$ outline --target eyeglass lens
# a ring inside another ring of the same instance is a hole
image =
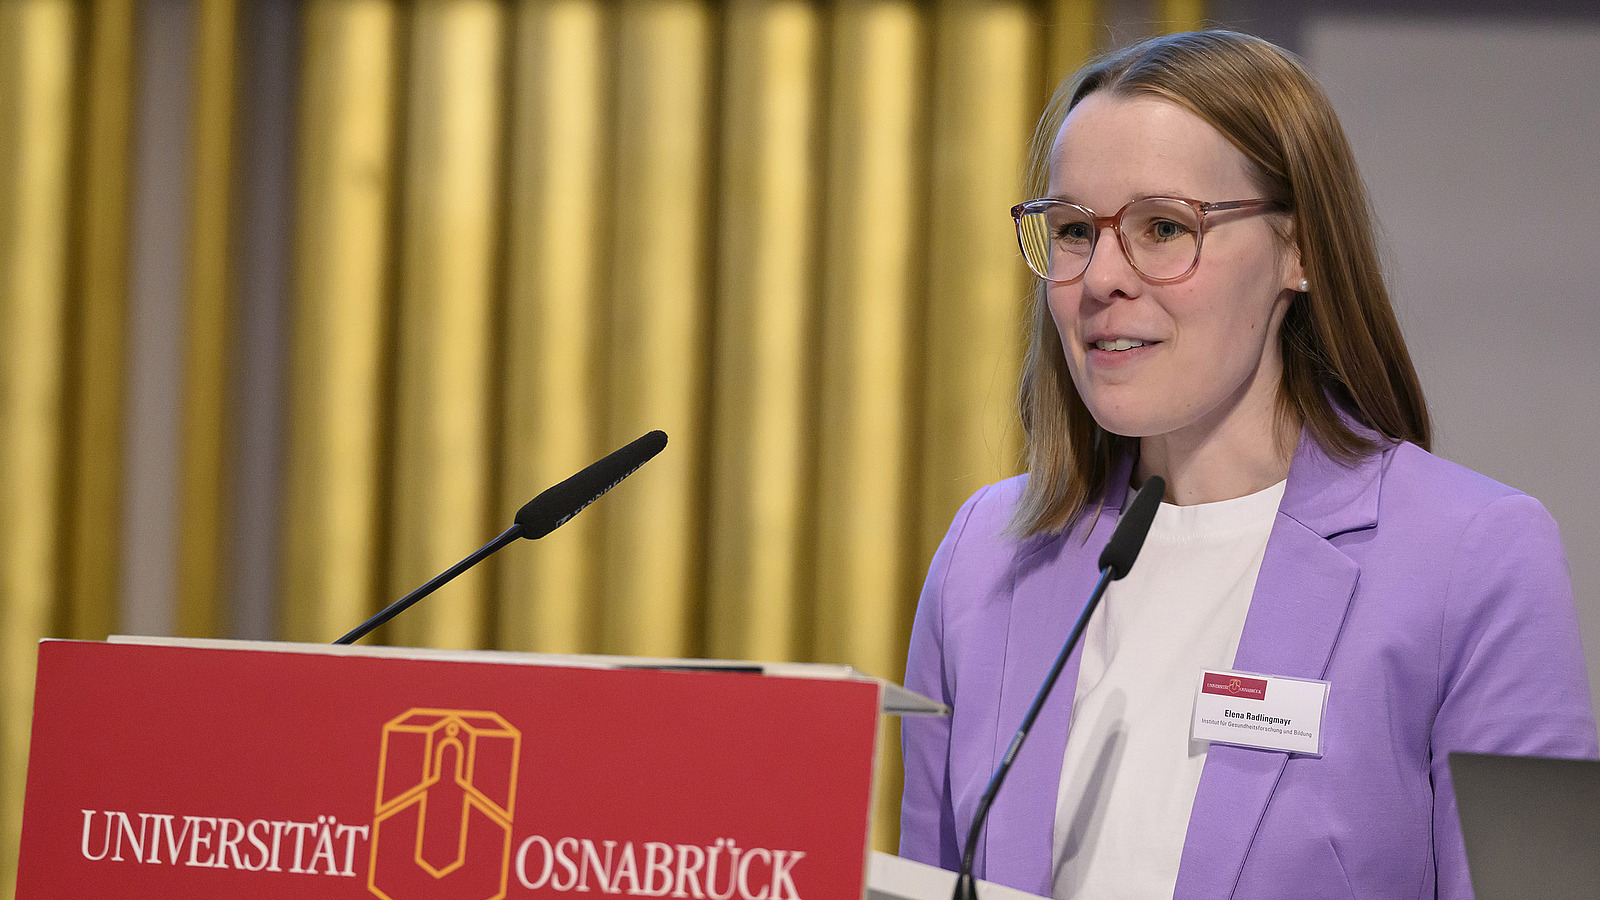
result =
[[[1152,198],[1133,202],[1122,210],[1119,228],[1130,263],[1144,276],[1154,279],[1178,278],[1187,272],[1197,260],[1201,223],[1199,214],[1192,206],[1172,200]],[[1074,281],[1086,271],[1099,236],[1089,211],[1070,204],[1052,203],[1039,210],[1024,213],[1019,221],[1023,249],[1030,268],[1049,281]]]

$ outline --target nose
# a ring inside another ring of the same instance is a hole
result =
[[[1100,228],[1086,269],[1082,279],[1085,294],[1093,298],[1107,301],[1117,296],[1135,296],[1144,282],[1133,267],[1114,228],[1109,224]]]

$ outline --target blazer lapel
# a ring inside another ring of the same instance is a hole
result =
[[[1327,539],[1341,533],[1374,526],[1376,520],[1384,455],[1374,455],[1346,468],[1325,456],[1310,435],[1302,435],[1262,564],[1234,664],[1236,670],[1279,676],[1323,678],[1359,576],[1359,567]],[[1209,750],[1191,814],[1174,897],[1187,898],[1228,898],[1233,894],[1254,836],[1288,758],[1288,753],[1214,745]]]
[[[1119,520],[1133,461],[1129,457],[1112,471],[1102,510],[1077,527],[1017,558],[992,763],[998,765],[1098,580],[1097,556]],[[1050,891],[1053,826],[1063,758],[1082,648],[1074,651],[1047,700],[992,807],[982,847],[980,876],[1048,897]]]

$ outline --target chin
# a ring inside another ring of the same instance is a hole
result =
[[[1139,439],[1163,434],[1168,430],[1146,421],[1131,417],[1117,417],[1094,415],[1094,419],[1101,429],[1111,434],[1131,439]]]
[[[1131,439],[1137,439],[1159,435],[1174,430],[1177,426],[1169,415],[1163,415],[1161,411],[1145,408],[1137,405],[1131,406],[1112,405],[1085,401],[1085,404],[1096,423],[1106,432]]]

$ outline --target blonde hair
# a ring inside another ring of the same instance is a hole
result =
[[[1278,409],[1280,420],[1301,425],[1333,459],[1349,464],[1388,442],[1410,441],[1427,449],[1431,430],[1423,394],[1388,297],[1374,241],[1369,202],[1352,153],[1327,96],[1293,55],[1260,38],[1228,31],[1201,31],[1159,36],[1094,60],[1058,88],[1036,131],[1030,162],[1033,196],[1047,192],[1049,156],[1066,115],[1087,95],[1155,96],[1182,106],[1209,123],[1245,155],[1261,196],[1278,201],[1292,221],[1292,234],[1311,290],[1294,297],[1278,337],[1284,362]],[[1058,532],[1070,526],[1103,491],[1117,458],[1135,451],[1135,440],[1106,432],[1097,425],[1074,387],[1041,284],[1035,294],[1030,339],[1018,397],[1030,476],[1010,527],[1018,536]]]

